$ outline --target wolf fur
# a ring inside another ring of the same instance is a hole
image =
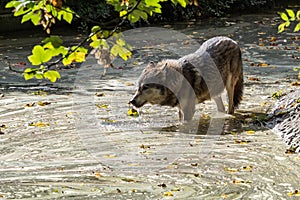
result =
[[[195,104],[203,102],[212,98],[216,103],[219,112],[225,112],[225,108],[221,98],[221,94],[226,88],[228,99],[228,114],[234,114],[234,109],[240,104],[243,93],[243,69],[240,49],[236,42],[227,37],[215,37],[204,42],[196,52],[187,55],[177,60],[168,59],[157,63],[150,62],[143,71],[138,80],[138,88],[130,103],[137,108],[141,107],[147,103],[156,104],[164,106],[179,107],[179,120],[184,120],[188,121],[192,119],[195,111]]]

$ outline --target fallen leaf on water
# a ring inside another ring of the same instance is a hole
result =
[[[0,126],[0,128],[6,128],[4,129],[8,128],[8,126],[3,124]]]
[[[235,179],[231,182],[234,184],[248,184],[252,182],[248,180],[246,180],[246,181],[242,179]]]
[[[164,192],[163,196],[173,196],[173,193],[170,191],[166,191],[168,192]]]
[[[255,131],[253,130],[249,130],[245,132],[249,135],[251,135],[255,133]]]
[[[137,182],[137,181],[131,178],[130,178],[124,177],[126,178],[122,178],[121,180],[127,182]]]
[[[228,172],[237,172],[240,170],[237,168],[233,168],[225,167],[224,165],[224,170]]]
[[[95,96],[100,97],[102,97],[106,95],[103,93],[95,93]]]
[[[297,82],[293,82],[289,85],[294,86],[300,86],[300,81],[295,81]]]
[[[259,63],[258,66],[263,67],[269,66],[271,64],[265,63]]]
[[[28,103],[23,106],[25,107],[32,107],[36,104],[34,102],[32,103]]]
[[[255,77],[249,77],[248,79],[251,81],[260,81],[260,79]]]
[[[297,152],[296,153],[296,148],[295,147],[291,147],[288,149],[286,149],[285,153],[288,154],[296,154]]]
[[[300,190],[294,190],[296,191],[288,192],[287,195],[291,197],[292,196],[300,196]]]
[[[176,188],[170,189],[172,190],[170,191],[177,192],[181,190],[179,187],[174,187]]]
[[[96,107],[101,108],[107,109],[108,107],[108,105],[106,104],[101,104],[101,105],[97,103],[96,105],[95,103]]]
[[[253,166],[252,165],[249,165],[241,167],[241,170],[248,171],[252,170],[253,168]]]
[[[102,157],[107,158],[115,158],[117,156],[113,154],[107,154],[109,155],[105,155]]]
[[[95,177],[97,177],[97,178],[101,177],[101,175],[99,171],[95,172],[94,173]]]
[[[132,108],[130,108],[127,113],[128,116],[138,117],[139,115],[139,113],[137,112],[138,111]]]
[[[33,122],[32,121],[29,125],[29,126],[42,127],[50,126],[50,124],[49,123],[45,123],[40,121],[35,123]]]
[[[150,149],[150,147],[151,146],[147,145],[142,144],[141,146],[140,144],[140,148],[146,149]]]
[[[247,144],[252,141],[246,140],[234,140],[235,143],[240,144]]]
[[[250,63],[250,66],[265,67],[266,67],[270,65],[271,64],[265,63]]]
[[[38,105],[41,106],[50,105],[51,103],[50,102],[46,102],[38,101]]]
[[[49,93],[44,91],[40,90],[38,91],[33,92],[34,95],[45,96]]]
[[[275,37],[271,37],[270,40],[270,42],[274,42],[278,39]]]

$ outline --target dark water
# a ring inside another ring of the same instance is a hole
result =
[[[277,17],[273,16],[242,16],[234,18],[227,18],[196,23],[186,23],[167,26],[172,29],[149,28],[126,32],[124,36],[134,47],[133,59],[126,62],[118,59],[114,61],[115,69],[109,69],[105,77],[101,78],[102,69],[91,56],[81,67],[62,71],[62,80],[54,84],[36,81],[24,82],[20,73],[8,72],[8,67],[3,60],[4,56],[8,56],[9,62],[16,68],[18,62],[25,61],[33,44],[43,39],[40,35],[0,37],[1,61],[0,71],[1,75],[0,119],[1,132],[0,139],[0,199],[236,199],[290,199],[299,188],[300,159],[299,155],[285,153],[286,147],[280,138],[261,124],[269,106],[274,101],[270,96],[275,91],[292,89],[290,82],[296,80],[297,75],[292,69],[298,65],[299,43],[296,34],[276,34]],[[204,40],[217,35],[227,35],[236,40],[242,48],[245,74],[245,92],[242,103],[235,118],[216,116],[214,103],[199,104],[193,121],[189,124],[178,125],[176,109],[146,105],[140,112],[140,117],[127,117],[128,102],[134,92],[134,84],[143,67],[151,60],[157,61],[164,58],[175,58],[194,51]],[[74,44],[77,40],[65,35],[65,40]],[[51,103],[42,105],[39,101]]]

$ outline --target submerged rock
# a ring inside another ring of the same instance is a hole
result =
[[[300,88],[287,94],[283,96],[276,102],[274,107],[270,114],[270,120],[268,126],[277,134],[283,138],[285,142],[290,148],[296,152],[300,152]]]

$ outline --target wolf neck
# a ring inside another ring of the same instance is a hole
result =
[[[200,69],[195,67],[193,64],[189,63],[190,64],[183,64],[182,67],[182,73],[185,78],[188,82],[194,91],[200,102],[203,101],[202,98],[205,99],[209,99],[209,93],[207,93],[207,86],[204,79],[202,78]]]

